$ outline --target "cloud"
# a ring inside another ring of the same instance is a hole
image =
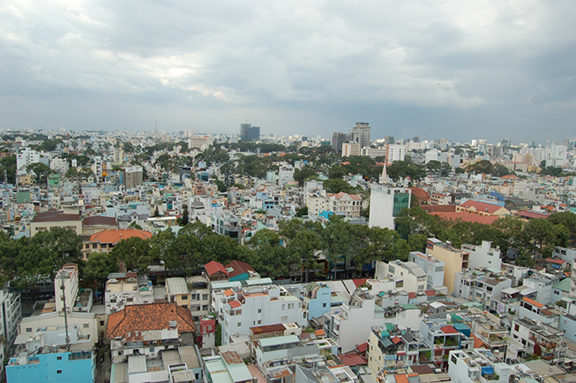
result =
[[[209,2],[78,0],[5,0],[0,7],[0,77],[7,79],[0,87],[0,99],[18,98],[19,108],[42,109],[57,97],[81,108],[87,101],[98,107],[117,99],[116,108],[125,108],[124,125],[138,127],[137,106],[165,108],[182,120],[174,119],[174,129],[192,119],[203,121],[223,120],[212,125],[226,132],[235,132],[244,112],[268,123],[271,131],[298,129],[329,135],[334,123],[349,126],[368,115],[377,124],[388,125],[383,109],[432,116],[446,124],[412,120],[409,115],[394,117],[395,124],[419,133],[434,127],[432,134],[476,134],[479,127],[471,115],[493,113],[495,138],[507,129],[514,129],[526,107],[536,108],[535,119],[549,118],[551,106],[569,105],[557,121],[560,132],[573,117],[574,88],[566,80],[574,77],[576,36],[571,25],[576,12],[576,4],[571,1],[546,2],[537,0],[460,2],[396,1],[263,1],[242,2],[227,0]],[[53,114],[42,113],[47,125],[60,126],[59,117],[79,127],[87,123],[67,108],[55,108]],[[22,127],[24,120],[8,110],[12,127]],[[109,114],[96,119],[93,123],[115,126]],[[283,117],[302,114],[297,129]],[[306,120],[316,122],[306,127]]]

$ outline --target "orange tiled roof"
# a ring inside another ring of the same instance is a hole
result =
[[[488,225],[492,224],[495,221],[500,217],[498,216],[480,216],[476,214],[468,212],[434,212],[429,214],[448,220],[455,220],[453,221],[461,220],[465,222],[480,223]]]
[[[234,293],[232,289],[228,289],[224,291],[223,294],[227,297],[229,297],[234,294]]]
[[[115,229],[113,230],[105,230],[92,235],[90,238],[90,242],[95,242],[111,244],[115,244],[124,239],[128,239],[134,237],[138,237],[142,239],[149,239],[153,236],[151,232],[135,229]]]
[[[192,315],[190,310],[179,306],[175,303],[162,303],[135,305],[126,305],[123,310],[110,314],[107,327],[106,335],[107,339],[113,339],[117,337],[126,338],[128,332],[136,332],[169,329],[171,321],[176,321],[178,333],[191,333],[195,331]]]
[[[544,306],[543,304],[531,299],[527,297],[524,297],[523,300],[524,301],[531,304],[531,305],[535,306],[539,308],[543,308]]]

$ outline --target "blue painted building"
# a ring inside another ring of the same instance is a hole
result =
[[[303,308],[307,309],[308,313],[308,321],[322,316],[330,311],[331,303],[331,288],[325,283],[319,282],[321,283],[311,282],[304,288],[303,301]]]
[[[95,354],[93,350],[94,344],[84,336],[82,336],[77,328],[69,330],[70,344],[66,345],[62,341],[65,337],[65,331],[63,327],[55,330],[38,331],[29,337],[25,344],[17,344],[15,356],[10,358],[5,370],[7,383],[32,382],[63,383],[94,383],[96,365]]]

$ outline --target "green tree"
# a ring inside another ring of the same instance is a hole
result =
[[[46,184],[48,176],[53,173],[52,169],[48,166],[42,163],[37,162],[39,163],[33,163],[27,166],[26,169],[28,172],[32,171],[36,176],[36,178],[35,182],[38,184]]]
[[[315,171],[311,167],[307,166],[303,167],[300,171],[300,169],[296,169],[294,173],[294,180],[298,182],[299,186],[301,187],[303,186],[305,181],[308,179],[317,175]]]
[[[247,245],[252,251],[250,262],[249,262],[254,269],[263,276],[276,277],[285,276],[289,276],[289,265],[285,248],[280,244],[281,240],[278,234],[268,229],[261,229],[256,232]]]
[[[137,237],[131,237],[131,238],[120,240],[114,247],[111,252],[115,259],[118,263],[122,262],[125,264],[126,270],[140,270],[145,272],[147,268],[151,263],[150,245],[150,241]]]
[[[320,250],[325,246],[319,234],[312,230],[300,230],[292,240],[291,239],[287,246],[287,251],[292,261],[300,265],[304,271],[306,284],[309,280],[309,276],[310,272],[318,267],[318,263],[316,257],[316,252]]]
[[[89,256],[83,271],[84,278],[89,281],[96,281],[102,289],[105,285],[109,274],[118,271],[118,264],[111,253],[93,253]]]
[[[183,206],[182,218],[181,216],[180,222],[179,222],[181,226],[186,226],[189,222],[189,216],[188,207],[185,203]]]

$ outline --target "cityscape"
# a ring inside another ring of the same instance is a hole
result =
[[[372,139],[370,122],[355,122],[348,132],[333,132],[332,137],[279,136],[244,121],[235,134],[198,134],[191,130],[170,132],[3,130],[0,157],[2,184],[0,262],[4,287],[1,297],[3,371],[6,381],[211,382],[567,382],[576,379],[576,247],[576,138],[567,138],[562,142],[516,143],[505,137],[494,143],[480,137],[465,143],[415,137]]]
[[[0,10],[0,383],[576,383],[576,37],[574,0],[476,1],[341,1],[212,1],[2,0]]]

